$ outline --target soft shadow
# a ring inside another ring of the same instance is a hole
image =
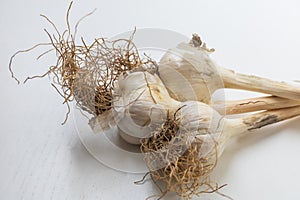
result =
[[[267,139],[272,137],[277,134],[292,133],[300,134],[299,132],[300,128],[300,118],[295,118],[287,121],[261,128],[261,129],[245,133],[239,137],[236,138],[229,142],[228,145],[220,159],[219,158],[218,163],[213,174],[213,180],[220,180],[228,171],[232,165],[232,162],[235,158],[240,152],[249,148],[253,148],[254,144],[260,143]],[[225,183],[219,183],[220,185]],[[230,185],[226,186],[230,188]],[[231,194],[225,194],[230,195]]]
[[[85,169],[89,166],[94,165],[92,166],[103,167],[107,167],[95,159],[88,151],[82,143],[78,136],[77,138],[76,136],[72,145],[71,150],[72,161],[74,162],[73,164],[77,167],[81,169]],[[75,136],[77,133],[74,132]]]

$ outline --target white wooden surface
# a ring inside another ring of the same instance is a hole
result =
[[[74,123],[71,119],[65,126],[60,125],[66,111],[65,106],[61,105],[62,100],[50,85],[48,79],[34,80],[25,85],[17,85],[10,77],[7,67],[10,56],[17,50],[29,47],[34,44],[48,40],[43,28],[50,29],[49,25],[38,16],[42,13],[54,20],[60,30],[65,28],[64,19],[65,11],[69,2],[56,0],[48,1],[1,0],[0,5],[0,94],[0,199],[11,200],[51,200],[68,199],[72,200],[109,199],[144,199],[158,190],[148,181],[145,185],[138,186],[132,183],[140,179],[143,175],[118,172],[103,165],[97,161],[86,151],[77,134]],[[218,62],[239,72],[250,73],[279,80],[300,80],[300,70],[299,48],[300,44],[300,2],[296,0],[276,1],[266,0],[240,1],[236,0],[218,1],[194,1],[190,2],[172,1],[101,1],[81,0],[75,2],[70,16],[73,23],[83,15],[97,7],[98,11],[81,24],[79,33],[89,41],[96,37],[106,36],[111,37],[119,33],[141,27],[162,28],[170,29],[186,35],[196,32],[203,36],[208,44],[218,50],[213,56]],[[263,199],[299,199],[300,177],[300,133],[299,118],[288,123],[270,127],[236,140],[228,147],[219,163],[214,176],[221,184],[229,183],[222,191],[237,200]],[[16,74],[22,79],[29,75],[39,74],[55,61],[47,56],[42,62],[33,62],[39,51],[34,52],[17,58],[14,67]],[[248,97],[247,93],[227,93],[233,98]],[[223,199],[218,196],[209,196],[205,199]]]

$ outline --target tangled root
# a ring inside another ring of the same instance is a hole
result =
[[[90,47],[85,46],[84,62],[80,64],[80,69],[77,73],[73,87],[73,94],[76,101],[80,108],[95,116],[99,115],[111,109],[112,103],[112,97],[114,85],[120,75],[140,66],[144,63],[139,56],[138,51],[131,40],[124,39],[115,41],[108,41],[102,38],[96,40]]]
[[[13,78],[20,82],[14,75],[12,68],[12,61],[17,54],[29,51],[41,45],[49,45],[53,48],[37,57],[39,58],[47,53],[54,50],[57,57],[56,65],[50,67],[46,74],[26,78],[24,83],[31,79],[38,78],[42,78],[46,76],[52,77],[52,85],[55,89],[63,98],[68,110],[64,123],[66,122],[70,111],[69,102],[75,101],[79,108],[95,116],[97,116],[111,109],[112,103],[112,97],[114,82],[118,79],[119,75],[135,68],[138,68],[152,61],[148,59],[142,60],[139,55],[138,51],[132,40],[132,36],[128,39],[120,39],[113,41],[109,41],[103,38],[97,39],[90,45],[87,45],[83,39],[81,45],[75,44],[75,40],[77,29],[79,22],[87,16],[92,14],[92,12],[80,19],[76,25],[74,34],[71,34],[69,20],[69,15],[72,5],[71,1],[66,17],[67,29],[61,34],[52,21],[45,16],[41,15],[49,22],[56,31],[56,35],[51,35],[46,29],[45,31],[50,40],[50,43],[40,44],[36,45],[30,49],[19,51],[11,57],[9,68]]]
[[[176,112],[172,120],[169,116],[167,121],[162,126],[160,129],[156,130],[151,138],[147,138],[142,141],[141,150],[145,155],[145,159],[151,178],[157,185],[162,193],[159,199],[169,192],[174,192],[182,198],[190,199],[194,195],[198,195],[202,193],[219,193],[218,190],[222,187],[210,180],[210,176],[217,163],[217,150],[216,145],[211,149],[213,149],[207,156],[202,156],[201,147],[204,142],[200,139],[195,137],[195,135],[186,131],[181,132],[178,118],[176,120]]]

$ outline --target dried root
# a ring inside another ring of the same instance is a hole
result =
[[[82,38],[82,45],[75,44],[75,39],[78,25],[81,20],[92,13],[92,12],[80,19],[76,25],[74,34],[71,34],[71,30],[69,22],[69,14],[72,6],[72,2],[67,11],[66,19],[67,29],[61,34],[58,30],[53,22],[45,16],[41,15],[52,25],[56,32],[56,35],[51,35],[46,29],[45,31],[50,39],[50,43],[36,45],[32,48],[25,50],[19,51],[11,57],[9,68],[13,78],[20,82],[14,75],[12,68],[12,62],[15,56],[20,53],[27,52],[41,45],[50,45],[52,48],[48,51],[40,55],[39,58],[47,53],[51,51],[55,51],[57,58],[56,64],[50,67],[48,71],[42,75],[35,76],[26,78],[24,83],[31,79],[49,76],[52,78],[52,85],[63,98],[68,110],[64,123],[66,122],[70,109],[69,102],[75,101],[79,108],[95,116],[99,115],[109,110],[112,105],[112,96],[114,84],[119,75],[135,68],[147,65],[151,61],[148,59],[145,61],[140,58],[137,48],[132,41],[132,37],[128,39],[121,39],[113,41],[109,41],[103,38],[97,39],[90,45],[87,45]]]
[[[210,176],[217,163],[217,143],[209,154],[202,156],[201,147],[204,142],[197,138],[196,138],[194,134],[187,131],[182,131],[175,113],[174,118],[168,117],[168,120],[163,124],[161,128],[154,132],[152,137],[143,140],[141,147],[142,152],[145,153],[145,160],[149,169],[151,177],[158,186],[162,193],[161,197],[159,199],[169,192],[174,192],[182,198],[191,199],[193,195],[198,195],[202,193],[219,193],[218,190],[222,187],[210,180]]]
[[[103,39],[98,39],[89,47],[85,46],[86,51],[84,61],[80,66],[80,69],[77,74],[73,88],[73,94],[78,105],[82,109],[96,116],[101,114],[111,109],[112,103],[112,97],[114,85],[120,75],[140,66],[143,62],[140,58],[137,50],[132,41],[124,39],[116,41],[108,41],[102,38]]]
[[[207,49],[206,43],[202,42],[202,41],[198,34],[197,35],[196,33],[192,35],[192,40],[191,38],[190,44],[197,48],[201,48],[207,51],[208,52],[213,52],[216,50],[213,48],[209,49],[208,47]]]

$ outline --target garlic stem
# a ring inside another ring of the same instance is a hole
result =
[[[238,114],[257,111],[264,110],[271,110],[275,109],[286,108],[300,105],[300,101],[289,99],[273,96],[267,96],[263,97],[260,97],[247,99],[239,100],[218,101],[214,102],[211,106],[217,111],[222,114],[224,113],[229,115],[232,114]]]
[[[254,114],[244,117],[237,119],[226,119],[227,121],[224,127],[224,131],[230,133],[230,137],[233,137],[247,131],[250,131],[261,128],[265,126],[269,125],[289,119],[300,115],[300,106],[294,106],[296,107],[282,108],[283,109],[270,110],[259,113]]]
[[[269,94],[276,96],[292,99],[296,100],[300,100],[300,87],[299,87],[283,82],[276,81],[256,76],[237,73],[231,70],[219,67],[219,71],[223,79],[225,88],[233,88],[237,89],[248,90],[258,92]]]

